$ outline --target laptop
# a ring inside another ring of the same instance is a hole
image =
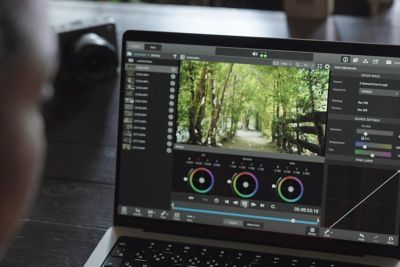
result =
[[[114,221],[86,263],[85,267],[140,266],[290,266],[315,267],[364,266],[399,267],[400,183],[400,48],[396,46],[368,44],[260,38],[139,31],[128,31],[123,35]]]

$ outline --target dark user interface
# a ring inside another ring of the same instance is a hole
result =
[[[400,114],[398,110],[400,102],[400,59],[368,56],[328,54],[301,52],[133,42],[127,41],[125,51],[120,126],[118,214],[122,215],[290,234],[398,246],[399,200]]]

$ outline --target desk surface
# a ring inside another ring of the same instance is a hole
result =
[[[16,236],[0,266],[82,266],[107,228],[112,225],[112,210],[113,206],[118,90],[117,81],[102,88],[95,88],[66,99],[58,109],[48,120],[48,157],[41,189],[30,215],[23,220],[25,224],[21,232]],[[138,29],[256,36],[305,38],[386,43],[400,43],[400,27],[399,4],[382,16],[371,19],[342,16],[334,16],[322,22],[287,20],[284,14],[280,12],[241,10],[234,9],[166,6],[142,4],[112,4],[87,2],[52,2],[50,10],[52,21],[56,24],[84,18],[112,16],[116,20],[119,37],[126,29]]]

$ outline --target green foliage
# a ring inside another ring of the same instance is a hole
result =
[[[326,112],[329,77],[329,70],[313,70],[255,65],[192,61],[183,61],[181,66],[180,87],[178,106],[178,131],[177,136],[178,142],[200,145],[220,146],[243,149],[258,149],[251,144],[238,146],[234,143],[240,143],[237,136],[239,130],[242,135],[249,131],[260,132],[266,142],[262,144],[262,151],[272,151],[305,154],[320,154],[323,146],[324,127],[316,114],[322,112]],[[314,148],[300,142],[304,141],[319,148]],[[304,133],[304,127],[309,127]]]

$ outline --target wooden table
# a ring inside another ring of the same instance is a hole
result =
[[[112,225],[112,215],[114,191],[114,179],[116,144],[118,81],[114,81],[99,88],[79,91],[67,98],[48,117],[48,157],[41,189],[31,214],[24,221],[25,225],[12,244],[0,266],[82,266],[107,228]],[[115,18],[117,24],[119,38],[126,29],[137,29],[259,36],[288,37],[387,43],[400,43],[400,26],[399,5],[395,5],[393,9],[387,13],[372,19],[335,16],[321,22],[287,20],[283,13],[232,9],[166,6],[143,4],[113,4],[86,2],[66,2],[59,1],[51,3],[50,12],[54,25],[84,18],[105,17],[109,15]]]

